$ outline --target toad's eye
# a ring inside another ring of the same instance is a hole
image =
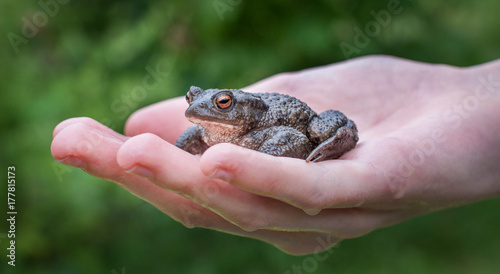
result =
[[[232,99],[230,95],[226,94],[221,94],[216,98],[215,103],[216,101],[216,106],[220,109],[226,109],[230,107],[232,103]]]
[[[192,97],[190,93],[188,92],[185,97],[187,103],[190,104]]]

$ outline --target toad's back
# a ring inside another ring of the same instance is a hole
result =
[[[260,97],[266,104],[270,107],[255,128],[263,128],[280,125],[292,127],[306,135],[307,127],[310,121],[316,114],[307,104],[293,97],[287,95],[274,93],[257,93],[253,95]]]

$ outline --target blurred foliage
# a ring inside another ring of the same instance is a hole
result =
[[[183,95],[190,85],[205,87],[243,87],[273,74],[332,63],[347,59],[339,46],[342,42],[353,44],[356,26],[362,29],[375,18],[370,13],[387,9],[389,1],[295,1],[285,4],[281,1],[160,1],[152,0],[70,1],[66,0],[18,1],[1,0],[0,32],[3,38],[0,47],[1,164],[4,171],[9,164],[17,167],[17,256],[15,269],[8,266],[2,254],[0,273],[75,273],[120,273],[124,267],[126,273],[282,273],[306,262],[308,257],[292,257],[262,242],[202,229],[186,229],[148,204],[111,183],[96,179],[79,170],[55,163],[50,154],[51,132],[60,121],[74,116],[89,116],[121,132],[128,115],[139,108],[170,97]],[[378,230],[364,237],[343,241],[324,261],[317,264],[316,273],[493,273],[500,269],[498,253],[500,224],[498,217],[499,200],[492,200],[416,218],[392,227]],[[468,66],[497,59],[500,55],[500,2],[492,0],[402,1],[403,12],[392,15],[390,23],[352,57],[374,54],[388,54],[426,62]],[[134,93],[150,67],[169,73],[144,93]],[[0,252],[5,255],[7,222],[0,223]],[[6,187],[0,187],[0,196],[6,197]],[[46,9],[40,3],[58,3]],[[1,219],[6,218],[6,210],[1,210]],[[2,209],[7,205],[2,197]]]

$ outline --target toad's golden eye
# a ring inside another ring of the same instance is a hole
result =
[[[220,94],[216,99],[216,106],[220,109],[226,109],[230,107],[232,103],[232,98],[227,94]]]
[[[191,100],[191,97],[190,92],[188,92],[185,97],[187,103],[190,104]]]

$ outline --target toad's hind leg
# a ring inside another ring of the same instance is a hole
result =
[[[265,130],[265,134],[270,137],[266,139],[257,150],[262,152],[276,156],[289,157],[304,159],[310,154],[311,148],[310,142],[307,136],[296,130],[295,129],[283,126],[276,126]]]
[[[313,118],[308,128],[308,131],[311,137],[318,145],[309,155],[306,159],[307,162],[311,161],[316,162],[325,160],[338,158],[346,152],[354,148],[358,140],[357,129],[356,125],[341,112],[332,110],[328,110]]]

